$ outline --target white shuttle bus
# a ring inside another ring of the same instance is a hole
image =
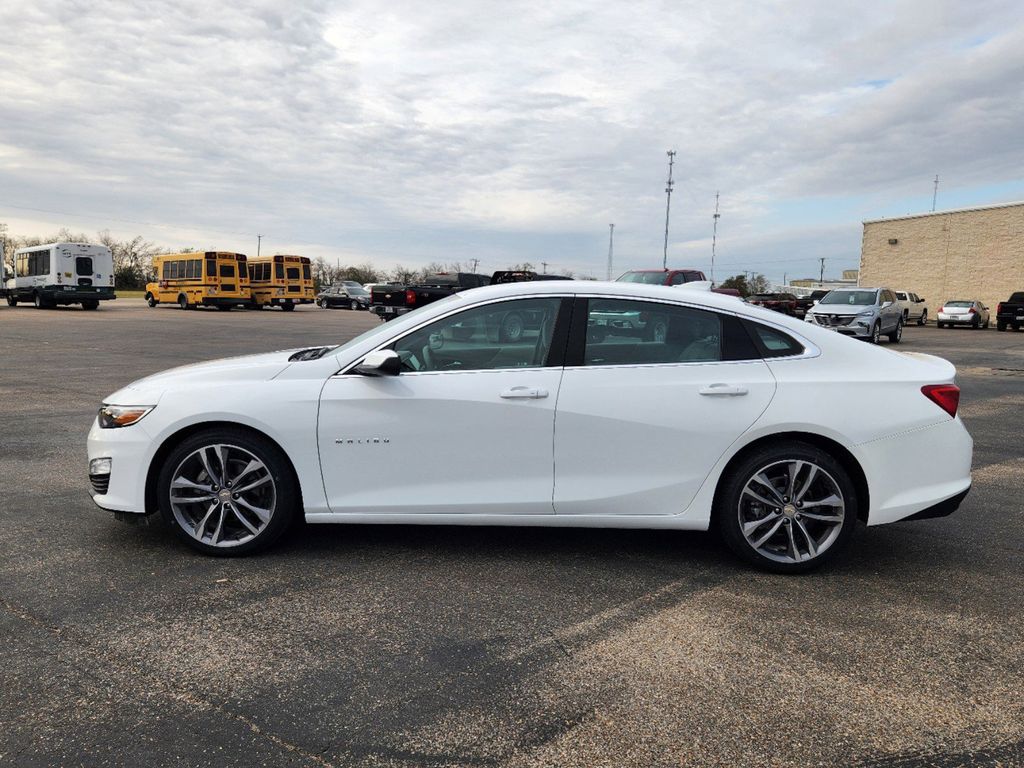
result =
[[[58,305],[79,304],[86,310],[97,309],[100,301],[115,299],[113,258],[109,248],[99,245],[75,243],[56,243],[23,248],[16,251],[13,264],[5,265],[2,295],[6,297],[9,306],[15,306],[20,302],[33,304],[38,308],[50,308]]]

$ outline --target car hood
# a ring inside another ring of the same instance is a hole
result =
[[[200,382],[206,385],[220,381],[232,383],[273,379],[293,363],[288,360],[300,348],[268,353],[228,358],[186,365],[166,370],[133,382],[104,400],[106,404],[123,405],[153,405],[169,387],[186,386],[193,382]],[[140,402],[140,397],[146,399],[146,403]]]
[[[810,312],[815,314],[840,315],[845,316],[858,314],[863,311],[876,309],[876,305],[851,305],[847,304],[825,305],[819,303],[813,306]]]

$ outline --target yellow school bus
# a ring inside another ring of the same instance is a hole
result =
[[[157,280],[147,284],[145,298],[150,308],[162,303],[176,304],[182,309],[190,309],[200,306],[215,306],[221,310],[229,310],[235,306],[249,303],[251,299],[246,255],[242,254],[222,252],[165,254],[152,257]]]
[[[315,297],[311,269],[310,258],[294,255],[275,255],[255,258],[248,261],[248,268],[253,306],[260,308],[268,306],[279,306],[285,311],[292,311],[296,305],[313,303]]]

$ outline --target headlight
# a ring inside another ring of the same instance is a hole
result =
[[[857,315],[858,318],[864,318],[871,317],[875,314],[873,310],[867,310],[859,313]]]
[[[148,414],[155,406],[114,406],[106,405],[100,408],[98,415],[98,421],[100,428],[109,429],[125,427],[135,424]]]

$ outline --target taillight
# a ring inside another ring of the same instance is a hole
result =
[[[975,308],[972,307],[968,309],[968,314],[973,314],[976,312]]]
[[[998,303],[997,306],[997,314],[1001,314],[1003,311],[1003,303]]]
[[[921,388],[922,394],[935,403],[952,417],[956,417],[960,396],[960,388],[953,384],[943,384],[939,385],[926,385]]]
[[[411,305],[415,304],[416,299],[416,295],[414,290],[408,289],[405,292],[405,302],[407,305]]]

